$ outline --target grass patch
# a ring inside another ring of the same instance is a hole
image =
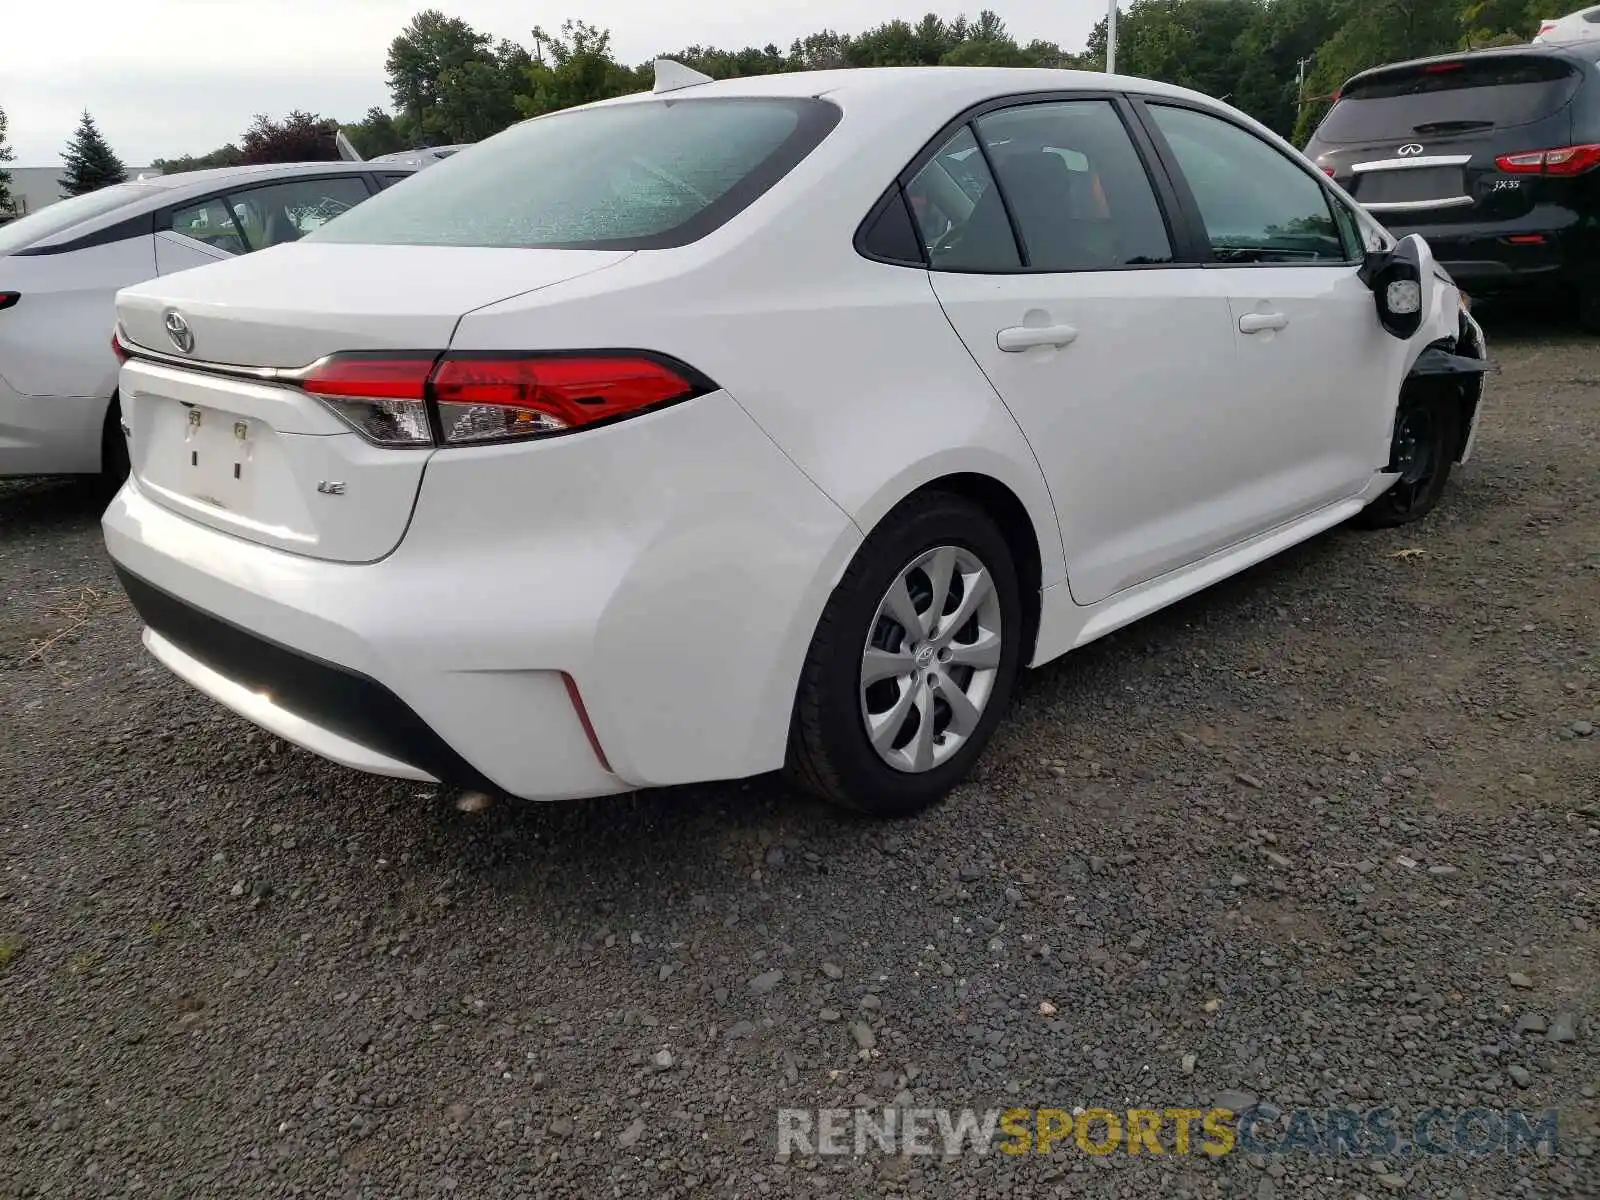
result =
[[[23,953],[27,946],[25,939],[20,934],[0,934],[0,971],[4,970]]]

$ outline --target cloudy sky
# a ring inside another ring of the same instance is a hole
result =
[[[389,104],[383,66],[388,44],[412,15],[431,0],[145,0],[136,5],[90,0],[67,5],[0,0],[0,107],[8,116],[18,166],[53,166],[84,108],[89,109],[119,155],[131,166],[146,165],[152,158],[204,152],[237,138],[256,112],[282,115],[294,107],[354,121],[373,104]],[[507,0],[432,0],[432,4],[488,32],[526,42],[534,23],[554,29],[570,15],[610,29],[618,57],[633,64],[663,50],[696,43],[726,46],[778,43],[825,27],[851,33],[893,17],[914,19],[930,8],[950,18],[965,10],[972,17],[984,4],[940,6],[927,0],[676,0],[572,0],[552,6]],[[1106,6],[1098,0],[989,0],[1020,42],[1041,37],[1078,50]]]

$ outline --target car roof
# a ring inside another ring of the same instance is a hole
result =
[[[750,96],[801,97],[827,96],[850,101],[892,96],[934,103],[942,100],[952,105],[952,115],[961,108],[991,98],[1025,93],[1070,90],[1117,90],[1143,94],[1194,97],[1217,103],[1214,99],[1177,86],[1150,79],[1084,71],[1043,68],[1014,68],[930,66],[850,68],[783,73],[710,81],[663,93],[644,92],[597,102],[590,107],[677,97]]]
[[[1420,67],[1447,62],[1474,61],[1513,57],[1533,57],[1562,58],[1582,62],[1593,61],[1593,54],[1588,52],[1588,43],[1520,43],[1515,45],[1491,47],[1429,56],[1380,64],[1357,73],[1346,80],[1341,90],[1363,79],[1397,69]]]
[[[369,167],[365,162],[345,160],[331,160],[322,162],[262,164],[212,168],[151,177],[141,181],[158,187],[176,189],[192,187],[196,190],[204,190],[237,182],[281,178],[288,179],[332,173],[359,173]]]

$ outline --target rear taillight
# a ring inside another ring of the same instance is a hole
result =
[[[527,354],[523,355],[406,353],[334,354],[293,378],[360,434],[378,445],[401,447],[435,445],[460,445],[558,435],[615,421],[706,392],[711,386],[686,367],[656,356],[635,352]]]
[[[1494,160],[1501,171],[1514,174],[1541,174],[1564,177],[1581,174],[1600,165],[1600,143],[1596,143],[1501,155]]]
[[[125,363],[128,359],[129,355],[121,340],[119,332],[114,330],[111,339],[111,347],[114,355],[120,364]]]
[[[1335,176],[1336,168],[1328,165],[1322,165],[1320,168],[1324,174],[1331,178]]]
[[[13,307],[20,301],[21,297],[20,293],[12,291],[0,291],[0,311]]]
[[[378,445],[397,447],[428,446],[434,443],[426,401],[426,384],[438,354],[339,354],[319,361],[296,380],[302,388],[316,396],[359,434]]]
[[[691,396],[699,390],[686,373],[651,357],[623,354],[578,354],[513,357],[446,356],[431,380],[431,394],[437,404],[443,443],[453,444],[557,434],[618,419]]]

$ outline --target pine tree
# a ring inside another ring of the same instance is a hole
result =
[[[85,110],[76,132],[63,156],[66,169],[66,175],[58,180],[65,198],[80,195],[126,180],[126,172],[122,163],[112,151],[95,124],[89,112]]]
[[[14,211],[14,199],[10,190],[12,179],[11,174],[3,165],[13,160],[13,152],[7,141],[8,120],[4,111],[0,108],[0,218],[9,215]]]

